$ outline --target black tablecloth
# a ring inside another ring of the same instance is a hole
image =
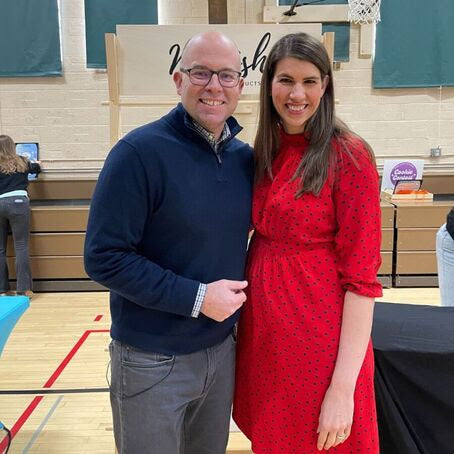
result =
[[[375,358],[375,381],[381,454],[454,454],[454,307],[440,307],[382,303],[376,303],[372,336],[374,344]]]

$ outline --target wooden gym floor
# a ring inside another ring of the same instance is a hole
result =
[[[0,359],[0,420],[15,434],[9,453],[70,454],[114,454],[114,447],[111,417],[106,378],[110,320],[107,292],[90,293],[47,293],[35,294],[30,307],[15,327]],[[439,305],[439,290],[434,288],[428,289],[385,289],[383,301],[406,303]],[[227,452],[233,454],[250,454],[250,444],[241,433],[232,431]],[[4,432],[0,432],[0,454],[5,449]]]

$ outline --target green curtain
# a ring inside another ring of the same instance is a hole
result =
[[[157,0],[85,0],[86,49],[87,68],[106,68],[105,42],[104,33],[115,33],[117,24],[158,24]]]
[[[434,0],[430,2],[426,0],[382,0],[381,7],[381,22],[377,23],[375,57],[373,67],[373,88],[454,86],[454,0]]]
[[[50,76],[62,76],[62,68],[60,46],[58,10],[57,0],[0,0],[1,11],[0,16],[0,77],[27,77]]]
[[[341,23],[328,23],[322,24],[322,33],[331,32],[335,32],[335,37],[334,60],[337,61],[349,61],[350,33],[350,23],[339,22]],[[322,1],[318,1],[313,5],[348,4],[348,0],[324,0]],[[279,5],[287,5],[291,6],[293,4],[293,0],[279,0]],[[312,0],[299,0],[299,4],[307,3],[311,3]]]

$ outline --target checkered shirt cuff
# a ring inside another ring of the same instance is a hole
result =
[[[199,316],[201,308],[205,295],[207,287],[207,285],[202,283],[199,286],[195,301],[191,315],[191,317],[197,318]]]

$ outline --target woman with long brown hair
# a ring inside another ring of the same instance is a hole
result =
[[[6,257],[6,251],[8,235],[8,226],[10,226],[13,236],[16,258],[16,276],[17,280],[16,289],[17,293],[32,297],[32,282],[29,261],[29,221],[30,215],[29,202],[27,190],[29,173],[39,173],[41,169],[39,163],[32,163],[25,157],[17,155],[15,151],[15,144],[11,137],[4,135],[0,135],[0,294],[6,295],[9,290],[9,276]]]
[[[329,58],[322,44],[316,39],[304,33],[286,35],[274,45],[268,56],[262,77],[260,100],[260,118],[255,144],[256,181],[253,203],[253,225],[255,230],[250,247],[247,271],[247,300],[239,323],[234,418],[240,428],[251,440],[254,454],[314,453],[328,448],[334,453],[378,453],[378,436],[373,385],[374,363],[370,337],[374,299],[383,294],[376,276],[380,261],[380,214],[378,176],[371,148],[335,116],[333,77]]]

